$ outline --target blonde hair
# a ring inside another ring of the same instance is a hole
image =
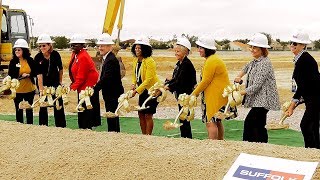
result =
[[[189,54],[189,49],[184,46],[177,44],[176,44],[174,48],[178,48],[184,52],[187,57]]]

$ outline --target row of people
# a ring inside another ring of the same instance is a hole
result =
[[[185,38],[179,38],[175,47],[175,55],[178,61],[171,77],[167,77],[165,89],[173,92],[176,98],[183,93],[199,96],[201,93],[202,120],[206,125],[209,139],[223,139],[224,128],[220,118],[213,116],[219,111],[223,111],[228,100],[222,97],[223,90],[230,82],[226,66],[222,59],[216,54],[216,48],[214,39],[207,37],[202,37],[196,42],[200,54],[205,60],[200,77],[200,81],[197,85],[195,68],[187,56],[191,50],[191,43]],[[69,75],[72,82],[70,88],[78,93],[88,86],[94,88],[94,95],[90,98],[94,109],[88,109],[78,114],[79,128],[91,128],[101,125],[99,91],[102,91],[106,111],[114,112],[118,105],[118,97],[124,92],[121,80],[121,75],[119,63],[112,50],[114,44],[109,34],[102,34],[97,43],[100,53],[103,57],[100,73],[96,69],[91,58],[85,49],[85,38],[75,34],[70,41],[72,51],[71,60],[69,66]],[[243,76],[247,75],[245,84],[246,88],[240,93],[245,96],[243,102],[244,106],[251,109],[245,119],[244,125],[243,140],[253,142],[268,142],[268,134],[265,128],[268,110],[280,110],[279,99],[273,67],[268,56],[268,41],[265,35],[258,33],[253,36],[248,45],[253,58],[242,70],[234,80],[234,82],[241,82]],[[298,100],[303,98],[306,105],[306,111],[300,124],[306,147],[319,148],[319,111],[320,111],[318,90],[320,89],[320,77],[316,61],[305,49],[310,40],[306,33],[299,31],[292,36],[291,50],[295,56],[295,67],[293,75],[293,84],[296,88],[291,105],[286,112],[286,116],[291,116]],[[18,109],[18,103],[23,99],[32,102],[34,95],[33,77],[38,76],[40,93],[43,86],[56,86],[62,83],[62,68],[61,57],[52,48],[52,40],[47,37],[47,41],[41,41],[40,36],[38,42],[41,52],[34,57],[36,61],[32,61],[27,45],[19,45],[19,39],[14,46],[14,57],[10,64],[9,75],[16,78],[22,77],[15,101],[18,122],[22,122],[22,111]],[[156,71],[156,64],[152,56],[152,48],[148,39],[142,38],[136,40],[131,49],[132,54],[134,55],[132,83],[133,96],[139,93],[139,106],[143,103],[148,96],[148,89],[159,81]],[[150,108],[138,112],[142,134],[152,134],[153,126],[153,116],[159,103],[154,99],[147,103]],[[120,132],[119,117],[114,118],[107,118],[108,126],[108,131]],[[182,137],[192,138],[190,122],[181,120],[182,125],[180,129]],[[60,127],[65,127],[64,111],[55,111],[56,126],[63,120]],[[40,110],[42,120],[42,124],[47,125],[47,114],[45,110]],[[32,123],[32,110],[27,110],[27,123]],[[230,111],[237,115],[236,109],[231,108]],[[34,69],[39,66],[41,71]]]

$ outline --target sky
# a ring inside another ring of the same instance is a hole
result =
[[[174,35],[180,36],[182,33],[196,36],[207,35],[213,36],[216,40],[227,39],[232,40],[250,38],[255,32],[265,32],[270,34],[275,39],[288,40],[293,31],[297,29],[302,29],[309,34],[311,40],[316,40],[320,39],[320,16],[319,12],[320,0],[126,0],[123,21],[123,28],[120,35],[120,39],[124,40],[141,36],[147,36],[156,39],[161,39],[165,40],[172,39]],[[34,36],[46,33],[52,36],[65,36],[70,37],[77,32],[88,38],[97,38],[102,32],[104,18],[108,0],[2,0],[4,5],[8,5],[12,8],[24,9],[33,20],[34,24],[32,31]],[[117,34],[116,24],[111,37],[116,38]]]

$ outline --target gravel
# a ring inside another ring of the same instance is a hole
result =
[[[97,132],[89,130],[75,130],[51,127],[29,125],[12,122],[0,121],[0,179],[120,179],[222,179],[240,153],[245,153],[293,160],[319,162],[320,158],[319,150],[315,149],[308,149],[300,147],[292,147],[275,145],[264,143],[253,143],[238,141],[224,141],[200,140],[181,138],[172,138],[120,133]],[[318,166],[312,179],[320,179],[320,167]]]

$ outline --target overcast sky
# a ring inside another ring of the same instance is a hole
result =
[[[273,38],[279,38],[286,41],[295,29],[304,29],[310,36],[312,40],[320,39],[320,0],[126,0],[123,24],[123,29],[121,32],[121,40],[132,38],[137,36],[144,35],[158,39],[170,39],[175,34],[179,36],[183,33],[198,36],[203,34],[212,35],[219,40],[225,38],[233,40],[236,39],[250,38],[255,32],[266,32],[271,34]],[[63,35],[69,37],[75,33],[81,33],[87,38],[95,38],[102,33],[102,28],[107,4],[107,0],[3,0],[3,4],[9,5],[12,8],[24,9],[34,19],[33,33],[35,37],[42,33],[47,33],[52,36]],[[112,35],[115,38],[118,32],[115,28]]]

